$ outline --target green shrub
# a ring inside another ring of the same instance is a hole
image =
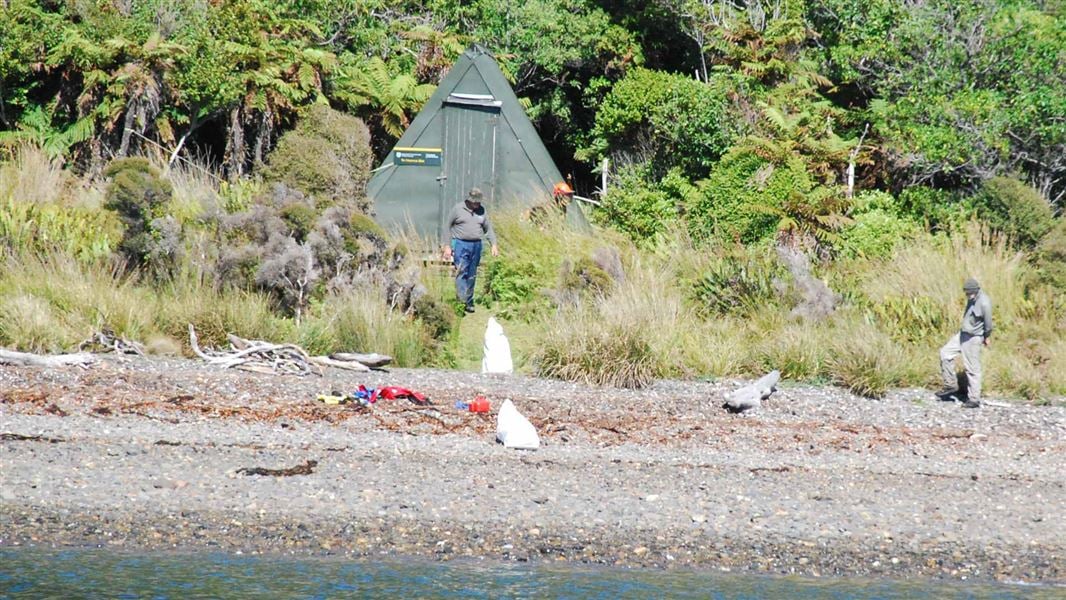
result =
[[[899,245],[919,235],[923,229],[916,223],[880,208],[855,216],[853,223],[842,229],[836,247],[842,256],[848,258],[880,258],[890,256]]]
[[[659,186],[649,181],[650,175],[646,167],[630,165],[620,169],[612,180],[612,184],[603,200],[602,206],[592,214],[596,221],[610,226],[626,234],[637,243],[651,242],[668,229],[671,224],[679,219],[678,205],[681,198],[674,193],[682,193],[682,189],[677,185],[673,176],[669,177],[671,185]]]
[[[356,234],[367,234],[376,236],[380,238],[387,238],[387,234],[381,226],[369,216],[365,214],[353,211],[349,217],[348,224],[351,231]]]
[[[279,216],[289,228],[291,236],[298,242],[303,242],[314,227],[317,216],[314,207],[298,202],[293,202],[282,207],[279,211]]]
[[[279,140],[277,145],[269,156],[264,176],[267,181],[277,181],[292,189],[313,197],[325,204],[336,203],[335,190],[343,186],[348,178],[345,166],[327,140],[303,133],[297,129],[286,133]]]
[[[262,183],[255,179],[240,179],[232,182],[228,181],[220,181],[218,192],[222,209],[227,213],[238,213],[250,209],[254,203],[256,198],[263,193]]]
[[[923,186],[912,186],[901,191],[897,202],[899,215],[912,218],[917,221],[926,223],[929,228],[934,230],[957,231],[968,221],[972,212],[969,201],[960,198],[959,193]]]
[[[947,311],[950,306],[932,297],[916,295],[888,295],[871,304],[870,310],[877,320],[889,333],[892,338],[899,341],[916,342],[935,338],[949,328],[952,317]]]
[[[746,151],[730,151],[716,166],[707,180],[699,182],[700,194],[695,196],[686,213],[691,234],[697,241],[715,238],[749,244],[772,237],[776,231],[788,206],[797,204],[796,197],[804,197],[816,187],[801,160],[788,160],[778,165],[754,153]]]
[[[103,211],[49,204],[20,203],[12,199],[0,203],[0,248],[4,247],[17,254],[45,254],[57,251],[71,255],[84,262],[91,262],[108,257],[116,247],[120,237],[118,224],[109,214]]]
[[[484,282],[485,298],[498,302],[497,309],[504,318],[532,318],[534,314],[547,306],[547,298],[542,291],[548,288],[549,278],[545,266],[527,259],[502,256],[490,262],[484,270]]]
[[[889,194],[881,191],[864,191],[857,195],[852,204],[852,213],[853,222],[842,229],[835,246],[839,253],[846,258],[877,258],[889,256],[899,244],[917,236],[922,232],[922,227],[913,219],[900,215],[902,211],[898,201]]]
[[[127,158],[114,161],[105,170],[104,175],[111,178],[105,208],[113,210],[126,228],[118,249],[132,267],[146,267],[156,276],[168,276],[174,273],[181,256],[180,226],[167,212],[173,193],[171,184],[144,158]]]
[[[269,155],[264,174],[267,181],[278,181],[293,189],[314,197],[319,208],[334,205],[344,205],[365,213],[368,207],[365,195],[365,187],[370,175],[372,157],[368,129],[360,119],[346,115],[323,105],[315,104],[302,115],[295,128],[281,136],[274,151]]]
[[[415,317],[422,323],[430,337],[439,341],[445,341],[454,329],[457,323],[456,312],[443,302],[429,294],[425,294],[416,299],[413,303],[412,310]]]
[[[585,160],[597,160],[609,155],[612,148],[643,147],[645,154],[644,158],[658,177],[677,166],[690,178],[702,177],[729,146],[733,137],[727,112],[729,88],[723,85],[709,85],[683,75],[638,68],[629,71],[624,78],[614,84],[605,98],[599,102],[589,146],[579,150],[578,157]]]
[[[316,103],[308,108],[298,121],[297,128],[305,133],[327,140],[344,163],[351,167],[350,183],[357,194],[361,195],[370,176],[373,159],[370,143],[369,129],[361,119],[333,109],[324,104]]]
[[[1059,218],[1054,227],[1039,243],[1035,251],[1036,263],[1039,270],[1038,275],[1043,281],[1061,290],[1066,290],[1066,218]]]
[[[996,231],[1006,234],[1018,245],[1029,248],[1035,246],[1055,225],[1054,215],[1048,202],[1034,189],[1023,182],[1008,177],[994,177],[984,183],[974,198],[974,203],[980,217]]]

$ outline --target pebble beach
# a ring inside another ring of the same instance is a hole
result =
[[[223,369],[193,360],[102,357],[88,368],[0,367],[0,547],[212,550],[236,553],[540,561],[819,576],[915,577],[1066,584],[1066,403],[1060,398],[1047,407],[1015,403],[971,409],[936,400],[929,390],[896,390],[876,401],[827,386],[783,385],[756,410],[735,416],[722,409],[723,397],[747,381],[662,381],[640,390],[605,388],[520,376],[423,369],[393,369],[362,373],[329,369],[321,376],[272,375]],[[508,398],[537,428],[542,446],[534,451],[508,449],[495,442],[496,410]],[[359,387],[399,386],[425,394],[433,404],[425,407],[403,399],[380,401],[371,406],[323,404],[318,394],[351,391]],[[455,408],[482,393],[492,408],[484,415]]]

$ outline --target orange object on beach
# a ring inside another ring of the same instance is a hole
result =
[[[478,412],[487,413],[490,409],[490,403],[484,396],[478,395],[468,406],[470,412]]]

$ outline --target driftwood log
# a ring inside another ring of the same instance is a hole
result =
[[[311,356],[300,346],[293,344],[277,344],[261,340],[246,339],[232,334],[226,335],[230,345],[230,350],[208,350],[200,348],[193,324],[189,324],[190,345],[196,355],[212,364],[225,368],[238,368],[244,370],[274,374],[281,373],[304,375],[313,373],[321,375],[321,367],[329,367],[362,372],[385,365],[392,361],[391,357],[379,354],[338,353],[328,356]]]
[[[200,348],[194,327],[190,322],[189,327],[190,345],[194,353],[207,362],[225,368],[237,368],[245,370],[275,374],[286,373],[299,375],[316,374],[322,375],[320,369],[312,363],[311,358],[302,348],[294,344],[276,344],[254,340],[246,340],[233,335],[228,336],[231,344],[231,350],[205,350]]]
[[[369,368],[381,368],[392,362],[392,357],[376,353],[351,353],[337,352],[329,355],[329,358],[335,361],[348,362],[357,362]]]
[[[40,355],[0,349],[0,364],[4,364],[20,366],[37,366],[52,367],[75,366],[86,367],[97,360],[92,354],[82,352],[71,354],[49,355]]]
[[[354,361],[344,361],[325,356],[315,356],[310,359],[316,364],[323,366],[338,368],[348,370],[363,372],[370,371],[371,367],[360,362]]]
[[[762,401],[769,397],[775,390],[780,378],[779,370],[774,370],[753,383],[732,392],[726,395],[726,400],[723,406],[728,411],[734,413],[740,413],[759,407]]]

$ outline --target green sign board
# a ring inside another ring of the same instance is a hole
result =
[[[442,149],[438,148],[416,148],[410,147],[406,148],[396,147],[394,151],[393,164],[397,166],[402,166],[406,165],[415,166],[441,166]]]

